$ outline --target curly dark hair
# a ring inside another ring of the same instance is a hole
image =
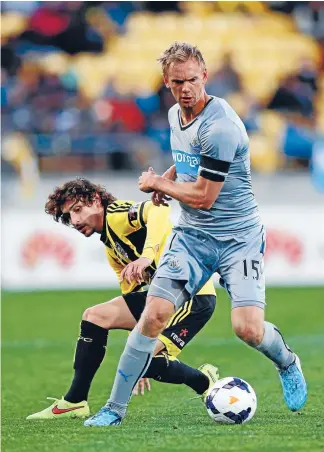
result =
[[[60,222],[66,225],[69,225],[70,219],[70,214],[63,214],[62,207],[67,200],[76,200],[84,202],[90,206],[93,202],[96,195],[99,195],[102,203],[108,205],[115,201],[116,199],[112,194],[107,192],[103,186],[95,184],[84,178],[77,178],[63,184],[63,185],[55,188],[53,193],[49,195],[48,199],[45,205],[45,212],[50,215],[52,215],[55,221]]]

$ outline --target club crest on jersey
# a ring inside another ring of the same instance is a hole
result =
[[[118,253],[126,259],[128,259],[128,255],[121,245],[117,242],[115,243],[115,247]]]
[[[137,220],[138,213],[138,209],[140,205],[140,203],[138,203],[133,205],[129,208],[128,215],[129,221],[133,221]]]
[[[174,257],[170,257],[168,261],[168,265],[171,270],[178,270],[180,267],[180,263],[178,259]]]
[[[199,152],[201,151],[201,147],[197,136],[195,137],[194,138],[190,144],[191,149],[194,151]]]

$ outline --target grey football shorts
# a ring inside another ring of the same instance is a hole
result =
[[[178,308],[186,301],[195,295],[215,272],[220,273],[220,283],[227,291],[231,299],[232,307],[253,306],[264,308],[265,304],[265,283],[264,270],[265,232],[263,227],[256,227],[246,232],[227,237],[216,238],[199,230],[189,227],[178,227],[174,229],[159,265],[148,291],[148,296],[157,296],[169,300]]]

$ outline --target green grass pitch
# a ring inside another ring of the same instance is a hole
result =
[[[84,428],[81,420],[25,421],[26,416],[47,406],[46,396],[62,397],[71,382],[74,347],[83,310],[87,307],[114,297],[118,292],[110,291],[6,293],[2,295],[2,447],[4,452],[23,451],[89,452],[112,451],[116,452],[231,451],[307,451],[312,452],[324,450],[324,392],[323,388],[324,364],[324,288],[270,288],[267,294],[267,318],[279,327],[290,345],[300,355],[309,387],[309,401],[301,413],[290,413],[284,404],[277,372],[268,360],[236,339],[230,328],[230,306],[226,293],[218,289],[218,304],[213,318],[204,330],[182,353],[182,360],[191,365],[198,366],[205,362],[218,363],[222,376],[239,376],[248,381],[254,388],[258,397],[258,408],[254,419],[246,425],[230,426],[213,424],[200,400],[189,400],[194,394],[189,388],[152,382],[152,392],[142,397],[133,397],[127,417],[122,426],[108,429],[96,429]],[[127,336],[126,332],[111,332],[105,360],[94,380],[89,400],[92,412],[99,409],[109,394],[118,360]]]

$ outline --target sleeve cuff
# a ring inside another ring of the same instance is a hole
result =
[[[153,262],[155,257],[155,253],[153,249],[154,248],[149,247],[144,249],[141,255],[141,257],[144,257],[152,260]]]

